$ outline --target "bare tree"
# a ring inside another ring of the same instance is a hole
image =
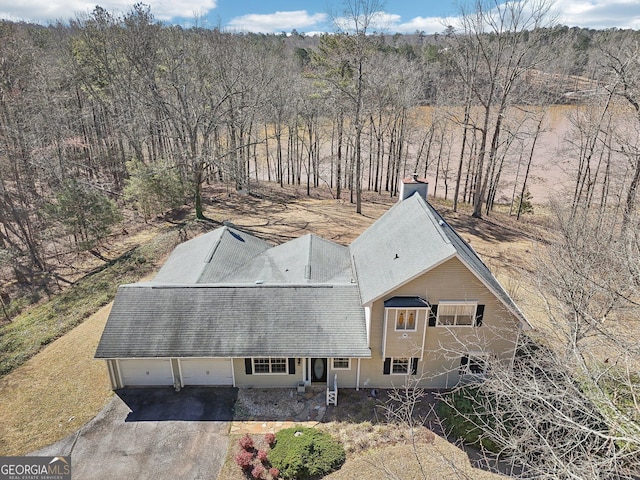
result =
[[[489,182],[489,175],[496,162],[506,111],[516,97],[517,84],[523,81],[525,74],[543,63],[545,51],[540,48],[540,29],[550,23],[549,12],[551,3],[547,0],[530,0],[502,3],[495,0],[491,2],[476,1],[474,10],[462,10],[460,31],[448,36],[450,44],[450,51],[447,58],[452,69],[459,81],[465,85],[466,99],[471,100],[480,107],[482,115],[477,127],[480,133],[476,173],[474,180],[474,217],[481,217]],[[468,114],[463,123],[465,133],[468,128]]]
[[[480,439],[487,442],[500,458],[511,463],[522,478],[600,479],[605,478],[635,478],[640,470],[640,381],[637,371],[640,354],[640,302],[638,274],[640,253],[637,233],[622,232],[619,218],[609,213],[595,214],[583,209],[576,215],[569,209],[555,207],[557,235],[537,260],[537,285],[547,321],[540,327],[539,339],[523,336],[512,365],[489,359],[486,376],[471,386],[461,386],[455,395],[446,400],[468,421],[467,431],[476,429]]]
[[[354,133],[355,193],[356,213],[362,213],[361,197],[362,183],[362,134],[367,116],[365,110],[365,96],[368,88],[366,74],[366,63],[372,54],[373,40],[369,35],[375,26],[375,21],[382,9],[383,3],[377,0],[344,0],[344,9],[343,16],[334,16],[334,22],[339,33],[338,35],[322,37],[320,48],[313,56],[316,77],[325,81],[338,91],[350,103]]]

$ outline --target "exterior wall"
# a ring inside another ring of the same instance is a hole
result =
[[[332,358],[328,360],[328,372],[330,385],[333,385],[333,379],[335,374],[337,374],[339,388],[356,388],[357,372],[358,364],[358,360],[353,357],[350,361],[350,370],[338,369],[334,371],[333,366]]]
[[[427,388],[444,388],[454,386],[459,380],[460,357],[463,353],[488,352],[507,361],[511,358],[519,330],[518,321],[482,283],[457,258],[453,258],[422,276],[400,287],[374,303],[371,314],[371,360],[361,360],[360,386],[364,388],[400,386],[404,381],[404,375],[383,375],[384,358],[383,353],[384,321],[385,315],[384,300],[397,296],[421,296],[434,305],[442,301],[475,301],[485,306],[482,327],[457,326],[448,327],[442,326],[426,327],[425,345],[423,355],[417,366],[417,375],[423,378],[421,385]],[[399,339],[393,325],[387,325],[387,334],[390,330],[397,335],[387,335],[386,357],[419,357],[420,345],[418,336]],[[418,326],[416,334],[421,333]]]
[[[408,357],[422,357],[421,353],[425,335],[428,315],[428,310],[424,309],[414,309],[390,308],[382,311],[383,319],[386,314],[386,329],[383,325],[384,333],[384,356],[389,357],[406,357],[408,352],[412,354]],[[416,326],[415,331],[396,330],[396,322],[395,313],[400,310],[414,310],[417,314]]]
[[[245,358],[233,358],[233,367],[236,387],[275,388],[294,388],[302,381],[306,380],[305,370],[308,366],[309,359],[300,358],[295,360],[296,366],[295,374],[246,374],[245,369]],[[357,367],[358,363],[357,359],[351,359],[349,370],[340,369],[334,370],[332,359],[328,358],[327,367],[328,381],[333,384],[334,375],[338,374],[338,384],[339,388],[356,388],[357,378]]]
[[[233,358],[233,368],[235,380],[235,387],[277,388],[295,388],[299,382],[304,380],[304,359],[300,359],[300,365],[296,357],[295,365],[296,369],[295,374],[246,374],[245,369],[245,358]]]
[[[123,387],[120,381],[116,360],[112,359],[108,359],[110,360],[106,360],[106,364],[109,376],[112,389],[116,390]]]

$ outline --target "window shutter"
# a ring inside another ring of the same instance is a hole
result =
[[[485,306],[483,305],[477,305],[475,321],[475,326],[479,327],[482,326],[484,310]]]
[[[391,371],[391,358],[385,358],[384,362],[383,373],[385,375],[389,375]]]
[[[250,375],[252,374],[252,359],[250,358],[245,358],[245,374]]]
[[[436,327],[437,309],[438,305],[436,304],[431,306],[429,314],[428,325],[430,327]]]
[[[411,361],[412,361],[411,365],[411,369],[410,373],[413,375],[416,375],[417,373],[418,358],[412,358]]]
[[[295,374],[295,358],[288,358],[288,366],[289,374]]]
[[[463,356],[462,358],[461,356],[460,367],[460,373],[461,375],[466,373],[466,367],[469,361],[469,357],[467,356]]]

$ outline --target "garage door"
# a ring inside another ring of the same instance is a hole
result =
[[[231,359],[181,359],[180,363],[183,381],[183,385],[233,385]]]
[[[172,373],[170,360],[166,359],[127,359],[125,360],[119,360],[118,363],[120,370],[120,375],[124,386],[145,386],[168,385],[173,385],[174,382]]]

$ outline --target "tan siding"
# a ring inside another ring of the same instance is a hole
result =
[[[427,310],[417,310],[418,313],[415,331],[395,330],[395,319],[391,314],[388,319],[386,329],[386,336],[385,357],[421,357],[421,351],[424,338],[425,326],[427,319]],[[390,314],[397,309],[388,309]]]
[[[233,358],[233,364],[236,387],[258,387],[262,388],[277,387],[282,388],[287,387],[295,388],[299,381],[303,380],[303,361],[299,366],[296,359],[296,370],[295,374],[271,374],[267,375],[263,374],[255,374],[247,375],[245,372],[245,365],[244,358]]]
[[[328,359],[328,371],[330,383],[333,384],[332,379],[336,373],[338,377],[338,384],[339,388],[356,388],[356,383],[358,360],[356,359],[351,359],[350,366],[351,366],[350,370],[333,370],[332,365],[332,359]]]
[[[482,327],[427,327],[423,359],[418,364],[418,374],[424,378],[422,385],[429,388],[453,387],[459,380],[460,356],[464,350],[469,352],[486,351],[504,359],[509,359],[512,355],[518,332],[518,321],[502,304],[458,259],[454,258],[422,276],[400,287],[383,298],[373,303],[371,317],[371,339],[372,359],[361,361],[361,387],[388,387],[401,384],[401,375],[383,375],[383,359],[384,300],[396,296],[421,296],[433,304],[446,300],[475,301],[485,306]],[[395,330],[391,318],[387,325],[386,348],[386,357],[417,356],[415,350],[421,343],[422,330],[419,325],[414,335],[404,339]]]

